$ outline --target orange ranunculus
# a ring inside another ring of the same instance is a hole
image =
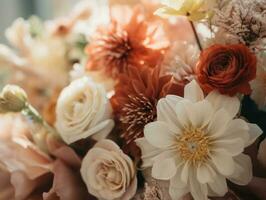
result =
[[[205,50],[201,54],[200,59],[196,67],[196,75],[199,83],[204,91],[208,93],[213,90],[216,90],[223,94],[233,96],[238,93],[247,95],[251,93],[251,88],[249,82],[256,77],[256,70],[257,60],[255,55],[244,45],[240,44],[234,45],[214,45]]]

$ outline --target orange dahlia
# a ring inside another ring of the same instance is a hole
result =
[[[164,97],[169,94],[183,96],[183,86],[176,83],[171,75],[165,75],[161,76],[159,67],[152,69],[148,67],[136,68],[138,67],[129,67],[124,74],[121,74],[118,78],[118,83],[115,88],[115,95],[111,98],[111,102],[117,121],[121,138],[123,139],[126,149],[131,155],[136,156],[138,155],[138,149],[137,149],[134,141],[138,138],[143,137],[143,130],[145,125],[155,120],[157,115],[156,105],[160,98]]]
[[[111,13],[111,22],[109,26],[100,28],[92,39],[90,44],[87,46],[86,51],[89,57],[87,65],[87,69],[92,70],[102,70],[109,76],[116,78],[118,74],[123,73],[126,67],[131,66],[141,67],[145,65],[151,67],[155,66],[162,60],[164,52],[167,48],[169,44],[164,32],[162,24],[158,21],[151,21],[147,20],[141,7],[137,6],[132,10],[126,7],[114,9]],[[123,15],[118,14],[122,11]]]

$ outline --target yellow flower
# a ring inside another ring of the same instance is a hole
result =
[[[162,17],[178,16],[179,15],[183,16],[187,16],[189,20],[193,21],[197,21],[208,18],[212,15],[212,11],[211,8],[213,8],[216,3],[216,0],[161,0],[161,2],[165,7],[160,8],[154,13]]]

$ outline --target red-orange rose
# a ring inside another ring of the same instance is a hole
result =
[[[251,88],[249,82],[256,77],[256,70],[257,60],[255,55],[244,45],[240,44],[234,45],[214,45],[205,50],[201,54],[200,59],[197,65],[196,69],[196,73],[198,81],[204,91],[208,93],[213,90],[218,90],[220,93],[225,94],[232,96],[238,93],[241,93],[247,95],[251,93]]]

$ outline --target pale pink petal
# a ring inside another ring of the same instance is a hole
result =
[[[3,169],[1,169],[1,163],[0,166],[0,199],[3,200],[14,200],[14,189],[10,182],[10,174],[6,171]]]
[[[65,147],[62,147],[54,151],[54,155],[59,159],[63,161],[68,165],[72,167],[79,168],[81,164],[81,160],[79,156],[74,152],[74,150],[67,146],[63,146]]]
[[[72,169],[68,167],[61,161],[57,160],[55,162],[53,171],[54,175],[53,188],[47,193],[43,194],[44,200],[48,200],[50,196],[56,194],[60,199],[67,200],[72,200],[76,199],[81,200],[88,200],[88,194],[86,190],[86,187],[82,181],[78,171]]]

